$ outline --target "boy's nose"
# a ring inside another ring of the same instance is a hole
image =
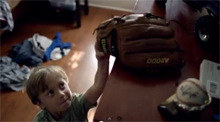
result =
[[[63,91],[59,91],[60,99],[63,99],[65,97],[65,93]]]

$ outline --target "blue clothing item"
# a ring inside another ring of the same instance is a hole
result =
[[[62,53],[63,49],[70,49],[72,44],[68,42],[66,43],[62,43],[61,34],[58,32],[57,32],[55,37],[52,43],[47,49],[44,55],[44,61],[46,61],[50,60],[50,56],[52,51],[57,47],[59,47],[61,50]]]
[[[29,40],[26,40],[22,42],[22,43],[14,45],[12,48],[12,49],[8,55],[12,60],[14,62],[21,65],[32,66],[38,66],[43,63],[42,59],[35,54],[32,49],[33,45],[32,44]]]
[[[214,114],[212,118],[213,118],[214,121],[220,121],[220,115],[218,114]]]

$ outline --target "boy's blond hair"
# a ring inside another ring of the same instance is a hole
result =
[[[33,104],[37,104],[37,102],[40,102],[38,98],[38,97],[40,93],[45,91],[47,88],[46,82],[46,78],[47,78],[49,74],[54,73],[58,74],[59,75],[63,78],[64,78],[67,83],[69,82],[68,79],[68,78],[65,72],[61,67],[57,66],[56,66],[50,65],[52,66],[40,66],[33,69],[29,78],[26,84],[26,91],[28,96],[31,100]]]

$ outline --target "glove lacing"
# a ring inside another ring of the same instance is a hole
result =
[[[117,23],[121,23],[125,21],[122,19],[122,18],[126,16],[126,14],[119,17],[113,16],[112,17],[112,18],[108,23],[103,26],[101,26],[95,29],[93,33],[94,35],[95,31],[96,31],[100,29],[105,29],[112,21],[116,21]]]

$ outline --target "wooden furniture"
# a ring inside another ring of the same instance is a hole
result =
[[[167,74],[153,76],[143,72],[138,72],[128,69],[124,67],[116,60],[106,85],[98,106],[94,117],[94,121],[160,121],[165,120],[158,110],[157,107],[160,103],[164,101],[173,94],[174,94],[177,87],[176,81],[180,82],[187,78],[191,77],[199,79],[199,70],[200,64],[204,58],[206,59],[218,62],[218,56],[214,56],[202,50],[195,40],[194,37],[185,32],[181,27],[175,23],[173,23],[170,25],[175,31],[175,38],[179,41],[181,46],[187,53],[183,55],[186,62],[186,64],[183,68],[179,74],[175,73],[167,72]],[[141,0],[136,3],[134,13],[144,13],[147,11],[151,12],[156,15],[163,16],[167,18],[167,20],[175,19],[179,21],[188,28],[188,32],[192,32],[192,25],[195,18],[196,14],[191,11],[182,1],[168,1],[165,9],[161,8],[154,3],[154,1],[145,1]],[[209,121],[214,112],[216,112],[215,108],[219,108],[219,104],[216,104],[213,100],[213,103],[205,110],[201,116],[200,121]],[[141,8],[145,5],[152,5],[151,8]],[[181,12],[184,10],[184,13]]]
[[[80,0],[76,0],[76,10],[72,12],[69,13],[72,13],[74,15],[73,18],[74,19],[76,19],[77,28],[80,28],[81,26],[81,12],[83,6],[84,9],[84,14],[87,15],[88,15],[89,11],[88,2],[88,0],[83,0],[84,4],[82,7],[80,4]]]
[[[88,15],[89,11],[88,2],[88,0],[84,0],[84,5],[85,9],[84,7],[85,15]]]
[[[77,28],[80,28],[81,26],[81,13],[79,12],[81,12],[79,0],[76,0],[76,9],[75,13],[77,25]]]
[[[76,20],[76,27],[79,28],[81,27],[81,12],[82,8],[81,10],[80,0],[75,0],[76,6],[75,5],[76,9],[75,10],[71,10],[61,7],[57,8],[59,7],[55,7],[53,8],[52,6],[52,9],[54,12],[61,13],[61,15],[66,15],[70,16],[71,20],[72,21]],[[85,2],[86,0],[83,1]],[[72,2],[74,2],[73,0]]]

